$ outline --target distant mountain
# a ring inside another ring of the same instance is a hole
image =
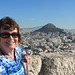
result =
[[[37,26],[39,27],[35,27],[25,28],[20,28],[20,31],[28,32],[32,32],[41,28],[43,26]]]
[[[54,25],[51,23],[49,23],[43,26],[43,27],[39,29],[34,31],[35,32],[47,32],[45,33],[50,32],[62,32],[64,30],[59,28],[58,28]]]
[[[41,26],[36,26],[38,27],[34,27],[24,28],[19,28],[22,30],[34,30],[32,31],[37,30],[43,27]]]
[[[64,29],[70,31],[75,32],[75,29]]]

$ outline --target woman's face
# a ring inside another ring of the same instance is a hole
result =
[[[9,51],[13,49],[17,46],[18,42],[18,37],[14,38],[11,34],[9,37],[10,38],[6,38],[0,37],[0,48],[3,50],[8,50],[6,51],[10,50]],[[0,33],[8,33],[12,34],[13,33],[17,33],[17,29],[15,27],[15,29],[11,31],[12,30],[4,30],[2,27],[0,31],[2,31]]]

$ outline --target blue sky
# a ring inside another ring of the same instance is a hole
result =
[[[1,0],[0,3],[0,19],[4,17],[8,16],[16,20],[20,27],[21,28],[35,27],[39,26],[43,26],[47,24],[47,23],[51,23],[55,25],[57,27],[67,29],[75,29],[75,0]]]

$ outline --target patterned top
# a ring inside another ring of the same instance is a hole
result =
[[[15,60],[14,60],[10,57],[1,57],[0,55],[0,75],[25,75],[24,69],[18,56],[15,51],[16,62]],[[19,47],[17,46],[16,45],[15,49],[19,55],[22,60],[21,56],[21,52],[24,50]]]

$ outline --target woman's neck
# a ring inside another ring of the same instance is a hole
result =
[[[12,57],[12,59],[15,59],[14,54],[14,49],[10,51],[8,49],[7,51],[3,49],[0,50],[2,51],[0,51],[2,55],[3,57],[3,55],[7,57]]]

